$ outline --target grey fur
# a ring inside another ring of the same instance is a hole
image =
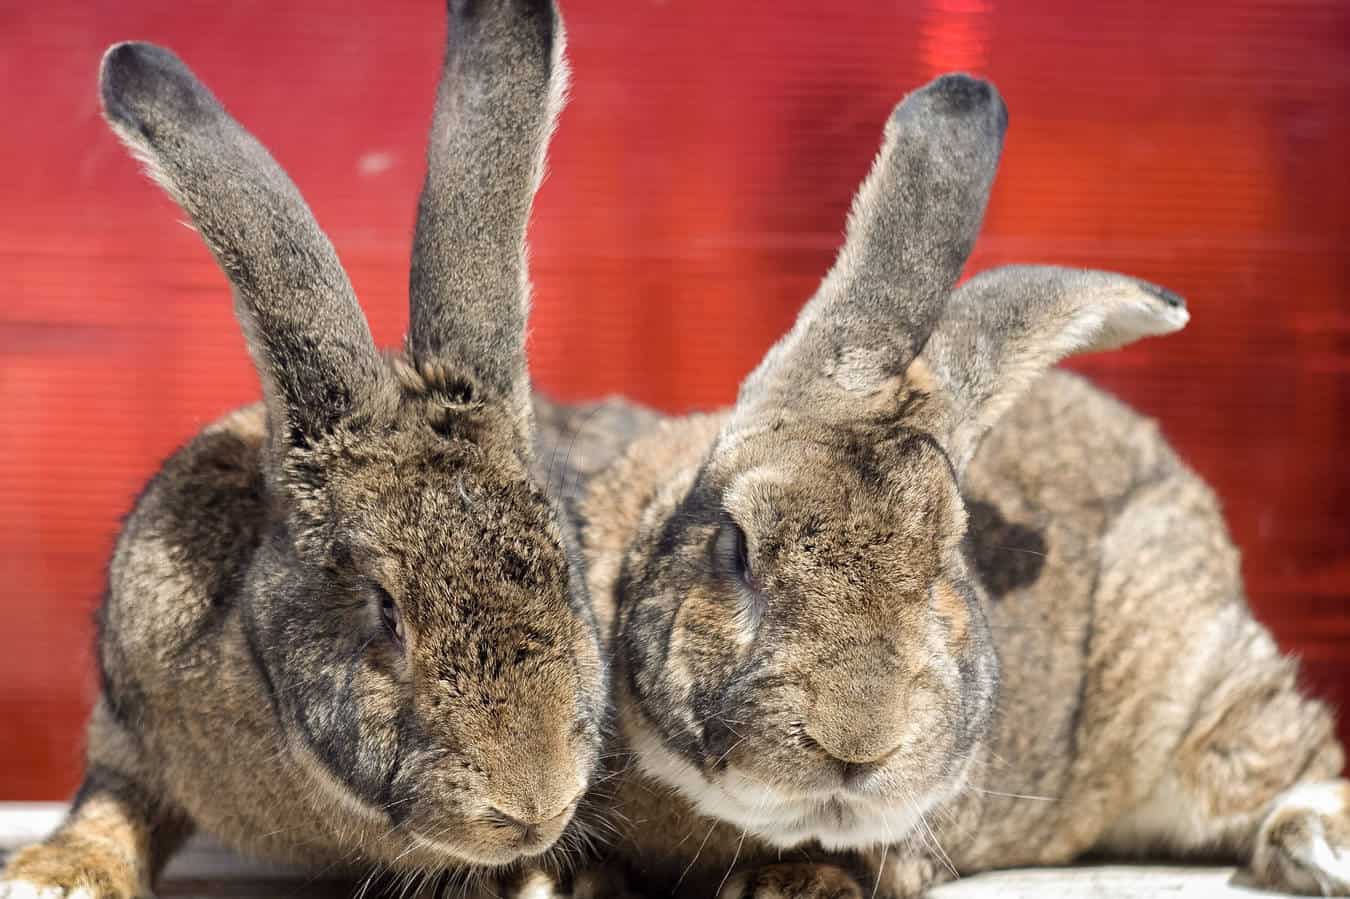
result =
[[[1350,894],[1350,783],[1336,778],[1344,761],[1328,709],[1298,691],[1294,660],[1283,657],[1246,607],[1236,553],[1213,495],[1164,442],[1156,426],[1079,379],[1047,370],[1059,359],[1183,327],[1188,316],[1181,298],[1145,282],[1112,273],[1015,266],[981,274],[948,296],[987,191],[991,153],[975,153],[965,186],[930,193],[921,182],[927,160],[969,120],[937,117],[898,143],[889,127],[886,149],[855,204],[845,252],[792,331],[746,381],[734,410],[682,419],[656,419],[609,403],[610,441],[589,434],[575,500],[596,617],[615,645],[615,703],[623,743],[613,753],[635,761],[610,780],[621,826],[609,857],[616,868],[665,894],[727,899],[917,897],[945,877],[1011,865],[1064,864],[1091,852],[1202,855],[1250,864],[1258,881],[1292,892]],[[877,173],[919,171],[903,195]],[[977,146],[995,148],[998,129],[972,130]],[[960,159],[939,171],[956,183],[963,178]],[[926,233],[886,229],[919,222]]]
[[[535,476],[521,347],[524,333],[523,228],[561,82],[562,25],[550,3],[462,3],[431,158],[460,178],[431,176],[419,228],[412,359],[378,354],[338,259],[284,173],[171,52],[144,44],[117,44],[104,58],[101,90],[109,122],[189,214],[228,276],[268,402],[236,411],[209,426],[167,460],[139,497],[119,537],[99,618],[100,698],[90,720],[85,781],[66,821],[52,838],[14,854],[0,877],[0,895],[90,895],[100,899],[142,899],[181,840],[199,827],[243,851],[339,873],[411,876],[472,872],[478,895],[494,895],[522,863],[559,867],[551,848],[586,811],[581,794],[598,765],[607,675],[582,577],[559,522],[561,511]],[[456,119],[456,90],[474,98]]]
[[[1180,296],[1126,275],[1047,266],[1010,266],[981,273],[957,289],[924,354],[949,403],[932,424],[960,470],[964,469],[984,433],[1055,363],[1071,354],[1113,349],[1143,337],[1170,333],[1184,327],[1190,317]]]
[[[946,75],[902,100],[887,123],[884,144],[853,202],[844,243],[836,263],[791,330],[742,384],[734,417],[799,399],[821,386],[820,372],[835,371],[847,390],[867,393],[903,370],[924,346],[972,247],[981,222],[1001,150],[1007,123],[1006,107],[992,84],[962,75]]]
[[[374,343],[349,281],[333,249],[289,178],[260,144],[238,124],[172,52],[149,44],[121,43],[106,51],[99,74],[105,115],[116,132],[145,163],[149,173],[188,214],[235,289],[236,306],[275,421],[288,424],[276,434],[299,444],[318,438],[370,400],[381,380],[381,365]]]
[[[476,382],[493,397],[510,399],[524,422],[528,415],[529,384],[524,355],[524,327],[528,312],[530,287],[526,263],[526,228],[534,195],[543,175],[545,151],[564,98],[567,81],[562,22],[551,0],[506,0],[496,3],[452,0],[452,24],[428,150],[428,172],[420,200],[411,271],[410,354],[417,364],[442,363],[468,367]]]

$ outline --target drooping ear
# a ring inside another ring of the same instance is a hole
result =
[[[187,213],[234,287],[236,309],[264,388],[274,440],[303,444],[329,431],[337,421],[355,410],[377,381],[381,363],[356,297],[331,245],[286,174],[261,145],[237,123],[173,52],[146,43],[123,43],[112,46],[103,57],[100,74],[101,99],[106,120],[157,181]]]
[[[983,272],[956,289],[920,360],[928,367],[945,399],[937,408],[938,421],[931,423],[958,470],[962,472],[977,448],[981,437],[1028,387],[1058,361],[1071,354],[1116,348],[1144,337],[1167,334],[1180,330],[1190,318],[1183,299],[1166,289],[1135,278],[1107,272],[1046,266],[1010,266]]]
[[[853,201],[844,243],[834,266],[787,334],[742,385],[736,413],[799,402],[816,393],[827,402],[840,393],[868,396],[904,370],[923,347],[970,252],[983,217],[1007,126],[1006,108],[994,85],[963,74],[946,75],[904,98],[886,125],[883,147]]]
[[[529,386],[523,350],[529,298],[525,235],[533,198],[543,176],[545,151],[563,102],[567,80],[562,19],[551,0],[450,0],[450,31],[428,150],[428,172],[420,199],[411,267],[409,349],[416,364],[423,368],[444,365],[469,372],[493,402],[507,402],[523,426],[529,416]]]

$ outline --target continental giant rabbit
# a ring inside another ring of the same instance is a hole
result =
[[[606,692],[604,668],[581,576],[569,558],[555,507],[532,472],[532,415],[523,346],[528,297],[524,231],[566,81],[562,22],[550,0],[455,1],[417,222],[411,281],[411,323],[404,354],[381,355],[332,247],[282,169],[172,53],[149,44],[119,43],[102,59],[101,96],[107,121],[189,216],[231,282],[238,315],[261,380],[264,402],[217,420],[171,457],[143,491],[118,540],[97,625],[102,691],[89,723],[85,779],[65,823],[47,841],[14,854],[0,878],[0,897],[148,897],[157,871],[192,830],[206,830],[247,853],[339,871],[419,874],[502,866],[547,852],[567,827],[597,763]]]
[[[611,854],[654,893],[736,897],[915,896],[942,879],[996,867],[1063,864],[1090,852],[1220,859],[1249,865],[1260,883],[1279,890],[1344,895],[1350,891],[1350,797],[1330,713],[1297,690],[1296,669],[1246,607],[1237,559],[1214,495],[1171,451],[1155,425],[1071,374],[1047,372],[1059,358],[1179,330],[1189,317],[1180,297],[1125,275],[1039,266],[996,268],[955,287],[980,225],[1008,119],[991,84],[950,74],[905,98],[886,126],[884,146],[855,200],[839,260],[791,329],[743,384],[733,409],[672,420],[616,401],[594,408],[548,409],[554,443],[577,442],[561,484],[581,538],[598,619],[614,645],[617,721],[630,764],[610,782],[620,829]]]

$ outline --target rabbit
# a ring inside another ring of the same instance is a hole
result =
[[[1072,374],[1049,370],[1061,358],[1179,331],[1190,316],[1181,296],[1125,275],[1032,264],[994,268],[955,286],[977,235],[1006,132],[1007,108],[991,83],[950,74],[907,96],[887,122],[882,150],[855,198],[837,261],[792,328],[743,382],[732,409],[671,419],[621,400],[540,414],[557,444],[578,433],[576,459],[557,480],[584,556],[598,624],[611,651],[619,746],[631,759],[608,786],[617,828],[608,860],[655,894],[736,897],[912,897],[950,877],[1001,867],[1064,864],[1091,852],[1154,858],[1203,858],[1245,864],[1258,884],[1289,893],[1350,894],[1350,792],[1329,709],[1299,692],[1296,667],[1247,609],[1235,550],[1215,496],[1166,443],[1157,425]]]
[[[564,24],[551,0],[451,1],[452,27],[438,94],[412,253],[409,332],[403,353],[380,354],[336,253],[282,169],[170,51],[145,43],[115,44],[101,60],[100,91],[107,122],[191,219],[228,278],[265,399],[210,424],[166,461],[138,498],[116,544],[96,631],[101,692],[89,719],[86,770],[67,819],[48,840],[14,853],[0,877],[0,897],[149,897],[157,872],[192,831],[207,831],[245,853],[334,872],[418,874],[485,872],[550,857],[598,765],[608,677],[581,571],[559,522],[560,509],[533,471],[533,415],[523,346],[529,295],[524,232],[567,81]]]

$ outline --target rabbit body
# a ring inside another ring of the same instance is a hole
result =
[[[924,809],[921,821],[890,846],[831,852],[812,842],[789,848],[708,814],[670,784],[667,753],[653,747],[652,726],[634,697],[620,651],[614,681],[626,764],[611,785],[619,833],[610,841],[639,884],[678,885],[689,895],[855,895],[914,895],[947,877],[1000,867],[1065,864],[1091,851],[1251,861],[1263,823],[1295,782],[1314,783],[1335,804],[1343,758],[1327,708],[1297,692],[1295,662],[1281,654],[1245,605],[1238,560],[1212,491],[1175,455],[1155,424],[1074,374],[1054,371],[1038,381],[985,437],[961,484],[970,522],[961,550],[978,576],[999,671],[998,703],[992,726],[956,795]],[[570,488],[598,617],[615,637],[623,617],[622,566],[654,510],[679,492],[710,453],[726,413],[667,419],[621,400],[540,416],[544,447],[576,445],[564,482]],[[1317,889],[1317,876],[1293,860],[1315,852],[1307,838],[1262,856],[1275,886]]]
[[[118,44],[104,55],[99,87],[107,122],[190,217],[232,285],[237,314],[261,381],[263,401],[212,424],[169,459],[138,500],[117,543],[99,619],[101,694],[90,720],[86,776],[65,822],[47,841],[16,852],[0,875],[0,898],[128,899],[149,896],[155,876],[190,831],[204,828],[240,850],[333,872],[415,877],[451,874],[483,883],[529,862],[543,868],[573,822],[596,766],[607,707],[606,668],[583,582],[553,501],[532,473],[532,417],[523,343],[530,296],[524,232],[567,81],[563,22],[551,0],[511,0],[483,5],[450,0],[450,29],[418,211],[410,283],[410,328],[403,354],[380,353],[333,248],[281,167],[170,51],[144,43]]]
[[[523,233],[566,82],[562,23],[552,2],[451,3],[453,19],[415,235],[407,355],[379,355],[337,258],[283,172],[171,53],[144,44],[117,45],[104,57],[103,101],[110,124],[189,214],[230,279],[265,401],[222,418],[172,457],[140,498],[117,545],[99,625],[102,694],[90,720],[87,778],[65,824],[47,841],[16,853],[0,876],[0,899],[144,898],[168,855],[198,826],[249,852],[335,871],[474,872],[536,858],[517,879],[524,896],[556,891],[537,871],[576,814],[601,755],[609,654],[618,745],[589,801],[607,808],[611,863],[641,887],[690,895],[908,897],[949,876],[1001,866],[1064,863],[1090,851],[1214,856],[1250,864],[1261,883],[1298,892],[1350,893],[1350,800],[1329,712],[1297,691],[1295,668],[1246,610],[1235,551],[1212,493],[1170,450],[1154,425],[1072,375],[1046,372],[1059,358],[1179,330],[1188,318],[1179,296],[1128,276],[1037,266],[999,268],[955,286],[982,218],[1009,119],[995,88],[968,76],[946,76],[906,98],[887,123],[884,146],[855,200],[843,250],[815,296],[723,413],[667,418],[620,400],[574,408],[531,397],[523,349],[529,291]],[[576,894],[615,895],[617,880],[583,873]]]
[[[1350,800],[1329,710],[1298,692],[1295,668],[1246,609],[1237,558],[1212,492],[1176,458],[1154,425],[1072,375],[1046,372],[1061,358],[1180,330],[1189,318],[1182,298],[1126,275],[1043,266],[1004,266],[956,284],[981,222],[1009,117],[992,84],[950,74],[907,96],[887,122],[883,146],[853,202],[843,249],[795,325],[743,382],[735,406],[723,413],[662,420],[620,402],[539,418],[572,425],[581,462],[562,476],[599,624],[612,643],[616,713],[626,765],[605,784],[615,793],[615,852],[643,885],[700,896],[914,896],[942,878],[999,866],[1065,863],[1089,851],[1219,858],[1249,864],[1260,883],[1284,890],[1342,895],[1349,891]]]

